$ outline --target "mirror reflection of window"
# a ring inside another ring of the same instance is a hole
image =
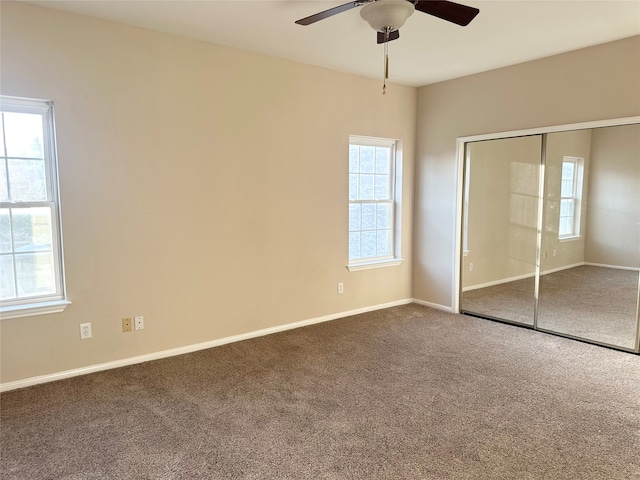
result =
[[[560,213],[559,222],[559,239],[568,239],[575,238],[580,236],[580,205],[582,189],[582,184],[584,159],[577,157],[564,156],[562,164],[561,193]]]

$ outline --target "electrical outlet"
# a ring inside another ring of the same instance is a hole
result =
[[[84,324],[80,324],[80,338],[83,339],[87,339],[92,337],[92,334],[91,323],[82,323]]]
[[[135,331],[144,329],[144,316],[135,316],[134,319],[134,329],[137,330]]]
[[[122,331],[125,332],[131,332],[132,330],[132,320],[129,316],[128,318],[123,318],[122,321]]]
[[[344,284],[341,282],[340,281],[337,285],[337,293],[339,294],[343,294],[344,292]]]
[[[470,262],[469,265],[469,272],[472,272],[474,267],[473,262]]]

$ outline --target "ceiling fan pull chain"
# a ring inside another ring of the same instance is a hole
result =
[[[388,77],[388,64],[389,66],[388,57],[388,48],[389,34],[389,30],[390,29],[386,28],[384,33],[385,37],[383,53],[384,57],[384,64],[383,66],[384,70],[383,89],[382,94],[386,96],[386,80]]]

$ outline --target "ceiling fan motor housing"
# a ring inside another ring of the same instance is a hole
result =
[[[399,30],[404,24],[407,19],[415,10],[414,4],[406,0],[377,0],[363,6],[360,12],[362,18],[366,20],[373,29],[380,32],[389,32]]]

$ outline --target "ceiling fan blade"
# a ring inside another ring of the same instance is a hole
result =
[[[450,1],[428,0],[419,0],[415,5],[415,9],[453,23],[463,26],[468,25],[475,17],[479,13],[479,9],[455,3]]]
[[[394,30],[388,34],[388,41],[390,41],[398,39],[400,35],[398,30]],[[381,32],[377,32],[377,44],[381,44],[385,42],[385,34]]]
[[[295,21],[296,24],[302,25],[306,26],[321,20],[356,7],[362,5],[362,2],[357,1],[353,1],[348,3],[335,7]]]

